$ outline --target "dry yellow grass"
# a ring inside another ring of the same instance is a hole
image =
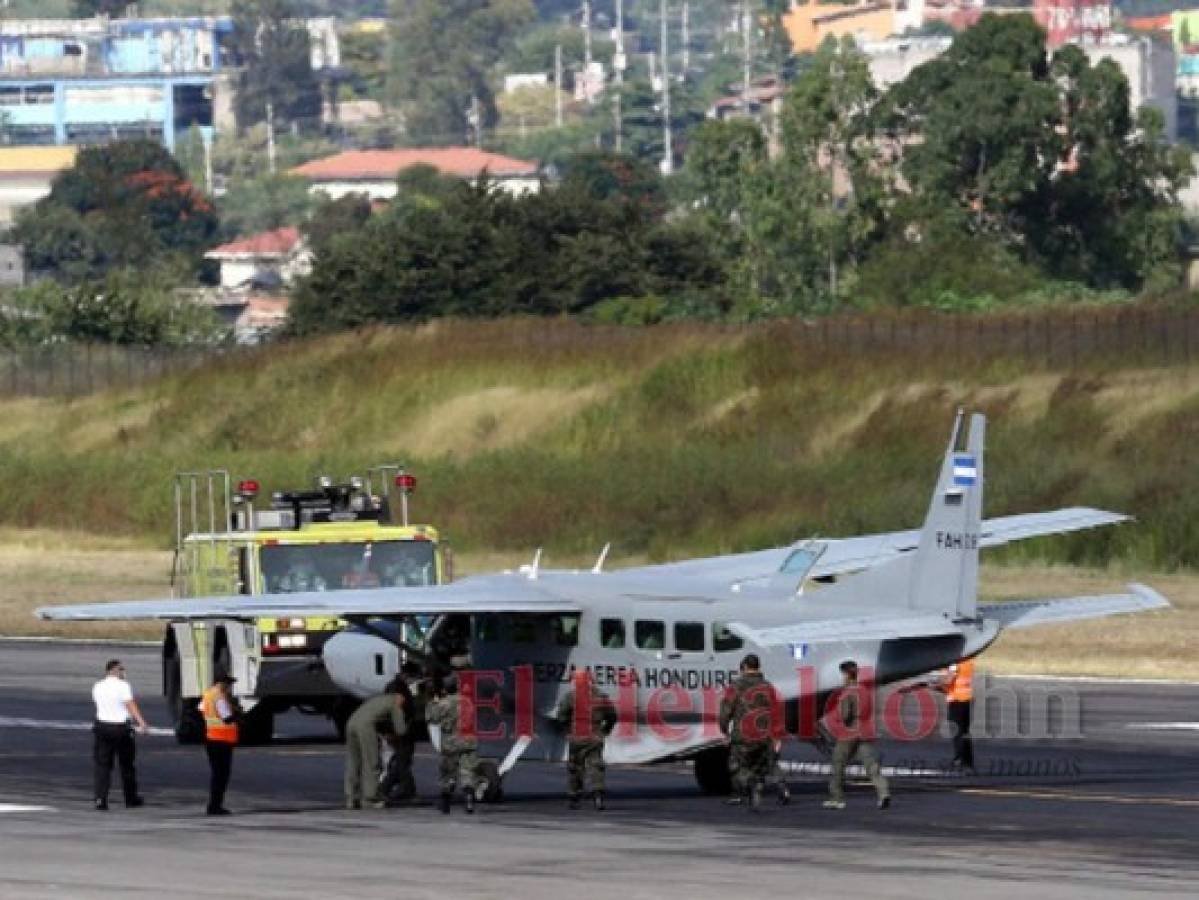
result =
[[[170,553],[117,539],[50,532],[0,530],[0,634],[137,639],[158,639],[161,627],[143,623],[49,623],[34,619],[32,611],[39,606],[169,596]],[[1153,576],[1145,580],[1168,597],[1174,606],[1172,610],[1009,632],[981,657],[986,670],[999,674],[1047,674],[1190,679],[1199,679],[1199,574]],[[1129,579],[1117,572],[1059,567],[993,567],[984,567],[981,592],[987,600],[1090,594],[1120,590]],[[457,555],[455,563],[458,576],[511,569],[532,561],[528,556],[487,552]],[[589,567],[595,560],[544,558],[543,564],[550,567]],[[622,558],[616,562],[624,567],[644,560]]]
[[[418,456],[430,456],[445,453],[461,457],[480,452],[518,445],[531,439],[538,433],[558,426],[583,409],[605,397],[609,391],[599,385],[576,389],[532,388],[497,386],[457,396],[411,421],[404,421],[399,434],[380,442],[383,447],[401,445]]]

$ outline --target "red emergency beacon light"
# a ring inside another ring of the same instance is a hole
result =
[[[395,485],[405,494],[414,492],[417,481],[416,477],[410,474],[401,472],[395,476]]]
[[[259,492],[260,488],[260,484],[258,480],[249,479],[239,481],[238,486],[238,492],[242,497],[252,500]]]

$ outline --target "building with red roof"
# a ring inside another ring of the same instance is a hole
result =
[[[291,226],[285,226],[274,230],[241,238],[214,248],[205,254],[205,258],[220,262],[220,287],[227,289],[275,288],[289,284],[297,277],[307,273],[310,269],[311,255],[298,228]]]
[[[535,163],[471,147],[442,147],[383,150],[352,150],[309,162],[290,170],[291,175],[307,179],[313,191],[323,192],[333,199],[354,193],[365,194],[373,200],[391,199],[398,191],[396,179],[400,172],[414,166],[430,166],[444,175],[475,181],[484,175],[500,188],[515,195],[535,192],[540,189],[539,165]]]

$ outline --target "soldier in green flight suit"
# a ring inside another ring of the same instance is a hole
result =
[[[609,697],[597,688],[588,670],[583,669],[575,672],[573,685],[560,700],[554,714],[555,720],[569,732],[567,766],[570,809],[578,809],[587,783],[591,784],[594,808],[599,811],[605,807],[606,769],[604,758],[605,739],[617,725],[618,717]]]
[[[474,728],[474,712],[460,693],[450,691],[456,684],[447,685],[441,677],[434,677],[429,685],[431,698],[426,707],[426,722],[439,730],[440,776],[440,810],[448,815],[454,790],[461,790],[467,814],[474,813],[478,743]]]
[[[405,736],[408,730],[408,719],[405,709],[407,702],[398,684],[393,680],[383,693],[365,700],[349,718],[346,729],[345,799],[347,809],[360,809],[364,804],[381,809],[385,804],[385,799],[380,792],[379,780],[380,770],[380,738],[384,735]]]
[[[719,724],[729,743],[729,766],[733,784],[733,793],[728,802],[739,803],[749,801],[751,809],[759,809],[766,778],[770,775],[774,761],[774,740],[783,723],[774,721],[776,691],[760,672],[760,660],[756,654],[747,654],[741,662],[739,676],[725,692],[721,704]]]
[[[855,757],[860,759],[877,793],[879,809],[887,809],[891,802],[888,781],[882,774],[879,757],[873,740],[868,737],[862,726],[862,706],[858,684],[858,666],[854,660],[845,660],[839,667],[844,679],[844,687],[837,706],[837,719],[834,723],[837,740],[833,752],[829,799],[822,804],[825,809],[844,809],[844,775],[846,767]]]

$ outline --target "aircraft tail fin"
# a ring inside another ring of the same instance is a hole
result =
[[[975,414],[970,417],[968,432],[963,440],[962,430],[964,415],[959,409],[917,547],[913,554],[907,605],[913,609],[941,613],[956,618],[974,618],[977,614],[977,591],[984,478],[985,415]]]

